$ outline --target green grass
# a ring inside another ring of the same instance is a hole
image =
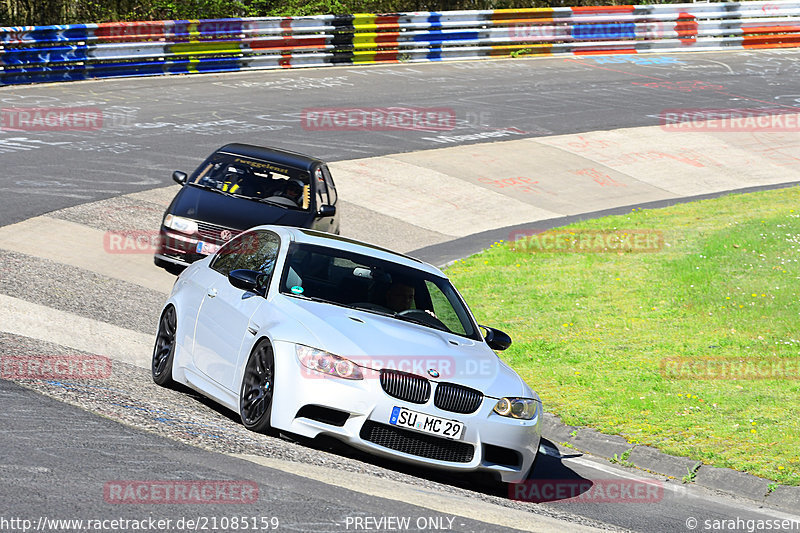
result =
[[[508,331],[515,343],[502,355],[542,397],[546,409],[558,415],[568,424],[585,425],[675,454],[747,472],[785,484],[800,485],[800,374],[774,379],[677,377],[662,370],[663,361],[670,358],[707,359],[754,362],[780,360],[797,369],[800,356],[800,187],[688,203],[657,210],[643,210],[572,225],[567,229],[651,229],[663,232],[665,246],[657,253],[524,253],[505,242],[496,243],[490,249],[450,266],[446,271],[472,307],[478,321]]]

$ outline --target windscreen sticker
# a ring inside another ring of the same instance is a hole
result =
[[[258,169],[277,172],[283,174],[290,174],[291,172],[289,168],[274,165],[270,163],[251,160],[247,160],[239,158],[235,158],[234,161],[246,164],[254,168],[258,168]]]
[[[290,288],[290,291],[295,294],[301,294],[305,291],[304,290],[301,286],[294,286]]]

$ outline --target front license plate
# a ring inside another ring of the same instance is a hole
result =
[[[465,427],[463,423],[453,420],[446,419],[413,411],[402,407],[395,406],[391,414],[389,421],[390,424],[419,431],[425,433],[456,440],[461,438],[464,432]]]
[[[210,255],[215,253],[219,250],[220,246],[212,243],[202,242],[204,241],[198,241],[196,249],[196,253],[206,255]]]

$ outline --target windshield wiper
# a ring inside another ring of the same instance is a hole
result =
[[[301,294],[292,293],[292,292],[288,293],[282,292],[284,294],[288,294],[294,297],[307,300],[316,302],[332,304],[336,304],[337,303],[332,301],[317,297],[308,296]]]
[[[373,313],[384,316],[390,317],[394,317],[395,315],[394,313],[388,312],[373,308],[369,307],[347,304],[339,304],[346,307],[367,312]]]
[[[199,183],[192,182],[188,182],[188,185],[193,186],[198,188],[207,189],[216,189],[212,187],[211,186]]]
[[[246,198],[260,203],[264,203],[281,207],[287,208],[288,209],[292,207],[270,200],[267,198],[261,198],[245,196],[241,197]]]
[[[196,187],[214,192],[227,196],[238,196],[231,193],[226,192],[218,188],[207,185],[196,183],[190,183],[190,185]]]
[[[400,313],[396,313],[391,316],[400,320],[406,321],[434,329],[451,333],[451,332],[448,328],[444,328],[433,323],[411,317],[407,315],[400,315]]]
[[[292,296],[311,301],[330,304],[348,308],[372,313],[389,317],[396,317],[395,313],[383,311],[368,307],[349,304],[326,299],[299,294],[291,293]]]

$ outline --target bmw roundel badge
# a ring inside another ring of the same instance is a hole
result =
[[[428,369],[428,371],[427,371],[430,376],[434,378],[438,378],[440,375],[440,374],[437,370],[433,369]]]

